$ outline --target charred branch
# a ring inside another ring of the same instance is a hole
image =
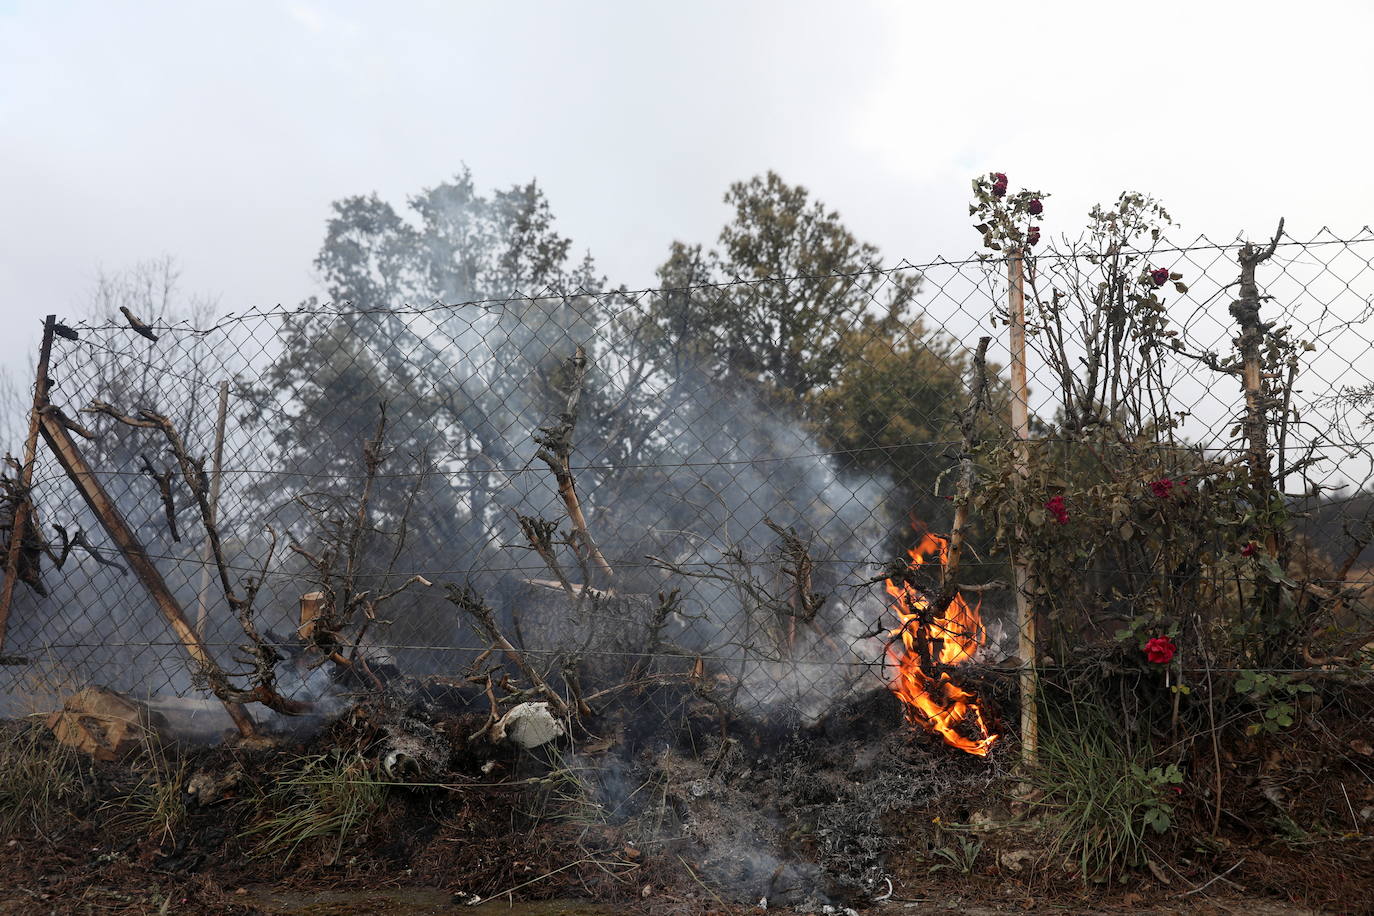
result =
[[[151,478],[157,486],[172,540],[179,543],[181,539],[177,527],[176,510],[172,486],[174,472],[171,467],[165,467],[160,473],[154,466],[149,458],[145,455],[140,457],[142,462],[140,470]]]
[[[159,339],[157,334],[153,331],[150,325],[137,317],[125,306],[120,305],[119,309],[125,318],[130,327],[137,333],[150,341],[155,343]]]
[[[782,546],[778,550],[782,574],[788,583],[788,605],[793,617],[807,624],[812,623],[818,612],[828,599],[828,594],[813,591],[813,574],[815,562],[809,553],[809,546],[798,534],[794,528],[778,525],[766,517],[763,523],[779,537]]]
[[[282,659],[272,644],[256,629],[254,604],[276,550],[277,532],[268,525],[269,544],[257,576],[244,579],[241,590],[232,583],[220,532],[209,497],[209,480],[204,468],[204,460],[191,455],[181,435],[169,418],[149,409],[140,409],[137,417],[123,414],[105,402],[94,401],[84,412],[102,413],[130,427],[154,429],[161,432],[180,469],[182,479],[191,493],[204,528],[225,599],[251,643],[241,647],[250,670],[239,675],[248,677],[254,686],[247,690],[236,688],[219,666],[208,659],[202,663],[202,674],[216,696],[228,703],[256,702],[285,715],[298,715],[311,710],[311,704],[294,701],[280,695],[275,687],[275,665]]]
[[[1256,278],[1256,269],[1273,255],[1283,234],[1283,222],[1281,218],[1275,235],[1266,247],[1258,248],[1248,243],[1239,251],[1238,259],[1241,271],[1238,298],[1230,304],[1230,312],[1241,331],[1235,340],[1242,362],[1246,409],[1243,429],[1247,445],[1252,487],[1258,497],[1266,499],[1271,485],[1267,418],[1268,402],[1263,389],[1262,368],[1262,350],[1266,335],[1273,326],[1262,323],[1260,318],[1261,298]]]
[[[448,592],[447,599],[461,611],[470,616],[479,629],[490,642],[500,649],[560,716],[567,715],[569,710],[562,697],[553,690],[539,673],[511,643],[502,633],[496,621],[495,612],[476,591],[469,586],[459,586],[450,584],[446,586]]]
[[[88,441],[96,438],[94,433],[90,429],[70,418],[56,405],[49,404],[40,409],[42,413],[53,417],[68,430]]]
[[[557,559],[555,537],[558,532],[557,523],[542,518],[517,515],[517,522],[525,538],[555,576],[563,589],[576,599],[578,595]]]
[[[539,447],[535,455],[546,464],[554,475],[559,493],[573,527],[579,553],[582,558],[595,564],[608,579],[614,576],[613,570],[590,534],[571,469],[572,438],[577,422],[579,404],[588,366],[585,347],[579,346],[566,365],[569,376],[565,390],[566,398],[564,409],[552,424],[540,428],[533,438]]]

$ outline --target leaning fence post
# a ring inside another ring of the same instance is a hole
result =
[[[0,653],[3,653],[9,617],[23,549],[24,534],[30,522],[32,506],[29,490],[32,482],[39,432],[39,411],[47,403],[48,369],[56,322],[56,315],[48,315],[45,319],[35,377],[34,397],[18,484],[19,499],[14,508],[3,586],[0,590]]]
[[[1027,442],[1029,435],[1026,353],[1023,251],[1017,248],[1012,250],[1008,258],[1009,300],[1011,408],[1012,429],[1017,442],[1014,454],[1014,464],[1018,487],[1022,489],[1029,472]],[[1028,591],[1029,576],[1023,556],[1013,556],[1013,570],[1018,622],[1018,654],[1022,663],[1020,675],[1022,763],[1029,765],[1034,764],[1037,755],[1038,725],[1036,706],[1037,689],[1035,615]]]
[[[115,503],[101,485],[94,472],[79,451],[67,430],[51,407],[38,412],[41,432],[49,447],[90,508],[122,553],[151,596],[176,636],[192,659],[205,670],[222,674],[217,663],[198,634],[187,620],[178,602]],[[220,699],[242,736],[251,736],[256,733],[253,722],[242,704]]]
[[[211,475],[209,500],[211,523],[218,521],[218,505],[220,493],[229,386],[228,380],[222,380],[219,386],[219,397]],[[198,594],[196,628],[200,638],[205,639],[208,623],[208,603],[207,594],[210,588],[211,568],[213,561],[211,544],[207,537],[202,552],[202,573]]]

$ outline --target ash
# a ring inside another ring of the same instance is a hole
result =
[[[804,911],[871,902],[887,892],[887,857],[911,830],[903,829],[913,810],[940,800],[963,799],[974,806],[1002,771],[995,756],[977,760],[905,725],[897,700],[886,690],[873,690],[840,702],[812,725],[795,711],[779,710],[762,720],[714,725],[714,734],[696,720],[705,710],[687,709],[688,730],[682,741],[670,743],[657,733],[625,741],[618,754],[600,763],[595,784],[601,806],[626,837],[677,858],[723,898],[739,903],[767,902],[769,908],[791,907]]]

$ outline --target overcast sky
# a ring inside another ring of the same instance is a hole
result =
[[[879,245],[888,261],[964,255],[977,244],[965,209],[970,178],[993,168],[1053,194],[1046,217],[1051,232],[1079,227],[1089,206],[1129,187],[1162,197],[1186,233],[1267,235],[1280,214],[1299,238],[1325,224],[1347,233],[1374,220],[1374,49],[1374,2],[1353,2],[1018,3],[632,2],[23,2],[0,0],[0,306],[11,332],[0,339],[0,362],[23,366],[33,348],[40,315],[80,313],[97,273],[168,253],[181,261],[185,291],[216,297],[223,312],[297,301],[318,289],[311,267],[332,199],[373,190],[395,201],[468,165],[484,189],[537,177],[546,190],[563,232],[594,254],[613,283],[647,286],[671,239],[710,241],[727,216],[720,197],[729,183],[772,168],[839,210],[856,234]]]

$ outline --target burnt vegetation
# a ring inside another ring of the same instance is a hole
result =
[[[1352,384],[1320,397],[1322,360],[1370,310],[1366,299],[1306,322],[1263,286],[1291,239],[1211,249],[1227,277],[1210,281],[1164,240],[1169,214],[1142,194],[1096,209],[1082,238],[1052,246],[1039,236],[1045,197],[992,174],[973,183],[982,255],[963,264],[889,268],[826,207],[772,173],[729,189],[732,216],[714,248],[675,243],[652,291],[612,288],[560,233],[535,183],[483,196],[467,173],[412,197],[404,214],[374,196],[337,202],[316,264],[330,299],[221,321],[177,319],[169,264],[103,286],[97,319],[48,326],[33,402],[0,477],[0,528],[8,561],[0,633],[11,702],[62,710],[8,721],[0,755],[0,833],[19,851],[7,868],[36,911],[80,892],[106,910],[259,911],[233,888],[269,881],[370,893],[396,883],[443,888],[453,906],[491,899],[577,897],[662,913],[742,911],[759,903],[817,913],[925,901],[952,907],[1168,895],[1177,907],[1239,893],[1341,907],[1369,887],[1374,818],[1374,602],[1371,595],[1367,392]],[[1224,325],[1185,317],[1199,290],[1228,307]],[[990,343],[1011,327],[1008,364]]]

